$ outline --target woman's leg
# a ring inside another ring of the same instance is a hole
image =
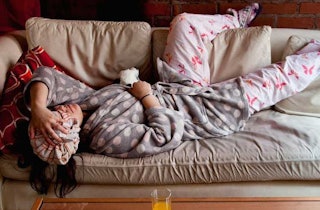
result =
[[[183,13],[175,17],[171,23],[166,45],[163,57],[167,64],[179,73],[184,75],[187,78],[192,80],[194,84],[201,86],[206,86],[210,84],[210,72],[208,60],[208,52],[206,46],[207,43],[209,43],[221,32],[228,29],[239,28],[240,26],[239,21],[248,23],[246,25],[253,20],[255,16],[253,14],[258,14],[259,4],[252,4],[232,15],[228,14],[221,15],[219,14],[211,15],[195,14]],[[170,78],[161,78],[165,82],[170,82]],[[246,14],[251,17],[245,17]],[[242,14],[240,19],[239,14]]]
[[[268,107],[305,89],[320,73],[320,42],[316,42],[312,41],[300,51],[293,55],[287,56],[286,60],[269,66],[257,71],[241,77],[244,82],[244,89],[249,105],[251,114],[260,110]]]
[[[206,47],[206,43],[210,42],[217,34],[224,30],[239,27],[239,23],[236,17],[227,14],[225,15],[204,15],[183,13],[175,17],[170,26],[170,30],[168,36],[163,58],[169,66],[193,81],[193,83],[202,86],[207,86],[210,82],[210,73],[208,61],[208,52]],[[170,78],[163,78],[164,82],[169,82]]]

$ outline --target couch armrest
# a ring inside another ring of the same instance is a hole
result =
[[[21,55],[23,51],[27,50],[27,42],[25,36],[25,32],[26,31],[22,30],[20,31],[16,31],[0,36],[0,89],[0,97],[1,97],[6,77],[7,72],[10,67],[15,64]]]

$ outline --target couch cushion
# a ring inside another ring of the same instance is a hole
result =
[[[64,68],[68,73],[94,87],[102,87],[119,78],[119,72],[124,69],[135,67],[140,70],[140,78],[144,80],[150,77],[151,42],[151,28],[149,24],[145,22],[116,22],[94,21],[60,20],[41,18],[35,17],[28,20],[26,24],[27,41],[30,49],[40,44],[45,49],[55,62]]]
[[[7,72],[17,61],[23,52],[23,51],[27,49],[27,44],[25,38],[25,31],[14,31],[14,32],[4,35],[0,36],[0,47],[1,45],[0,52],[0,101],[2,94],[3,90]]]
[[[277,103],[274,107],[278,110],[288,114],[294,114],[311,116],[320,117],[320,77],[319,77],[309,85],[306,89],[299,93],[293,96],[283,100]],[[305,45],[312,40],[312,38],[293,35],[288,40],[286,48],[284,49],[283,58],[294,53]]]
[[[287,115],[271,110],[265,110],[254,115],[248,122],[243,131],[224,137],[183,142],[179,147],[174,150],[149,157],[132,159],[113,158],[105,156],[86,153],[76,157],[77,165],[77,178],[80,183],[95,184],[167,184],[228,182],[241,181],[282,180],[320,180],[320,138],[318,130],[320,126],[320,118],[295,115]],[[28,180],[28,168],[24,169],[17,168],[15,159],[9,156],[1,156],[0,161],[1,174],[5,177],[21,180]]]
[[[212,42],[211,59],[209,60],[211,71],[211,83],[219,82],[228,79],[254,71],[271,63],[271,59],[270,36],[272,31],[270,26],[258,26],[254,27],[233,29],[224,31],[217,36]]]

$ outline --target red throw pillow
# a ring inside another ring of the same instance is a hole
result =
[[[23,97],[23,91],[26,84],[31,78],[33,73],[38,67],[43,66],[47,66],[52,67],[58,70],[58,71],[62,71],[61,68],[57,67],[53,61],[50,57],[41,46],[37,47],[22,54],[22,55],[18,61],[10,70],[7,75],[6,81],[4,87],[1,100],[0,113],[0,150],[4,153],[11,153],[14,145],[17,141],[16,136],[16,130],[18,123],[29,120],[30,114],[25,105]]]

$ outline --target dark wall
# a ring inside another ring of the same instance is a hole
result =
[[[41,7],[41,16],[51,18],[64,19],[126,21],[145,21],[149,22],[151,26],[169,26],[171,20],[178,14],[184,12],[207,14],[225,13],[228,8],[240,9],[254,1],[242,0],[236,0],[232,1],[228,0],[0,0],[0,34],[4,32],[16,29],[23,29],[25,20],[29,17],[34,16],[40,16],[38,7]],[[263,10],[259,17],[254,21],[253,25],[269,25],[273,27],[320,29],[320,2],[313,0],[283,0],[279,1],[269,0],[258,0],[263,6]]]
[[[143,1],[141,0],[112,0],[108,1],[101,2],[101,3],[98,9],[98,18],[102,20],[106,20],[125,21],[140,21],[144,20],[143,5]]]
[[[79,0],[41,0],[41,13],[43,17],[63,19],[97,20],[124,21],[143,21],[144,17],[143,8],[144,0]]]

